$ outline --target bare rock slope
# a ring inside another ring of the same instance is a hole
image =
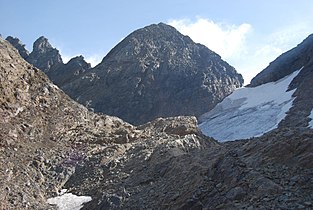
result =
[[[73,101],[48,79],[41,70],[36,68],[21,58],[13,47],[5,41],[0,38],[0,145],[0,209],[30,209],[47,208],[46,201],[48,194],[56,191],[68,178],[73,171],[73,166],[68,167],[63,164],[65,160],[69,160],[74,153],[80,156],[84,153],[81,148],[84,143],[90,143],[101,136],[102,141],[106,141],[116,130],[131,130],[132,126],[114,117],[96,115],[87,111],[83,106]]]
[[[69,60],[65,65],[58,50],[51,45],[46,37],[42,36],[35,41],[33,45],[33,49],[31,53],[28,52],[24,45],[18,38],[14,38],[10,36],[6,38],[9,43],[16,48],[21,56],[27,61],[44,72],[53,83],[62,88],[66,84],[70,84],[72,80],[74,80],[81,77],[81,74],[90,69],[91,69],[91,65],[85,61],[83,56],[77,56]]]

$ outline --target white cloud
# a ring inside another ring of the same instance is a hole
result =
[[[67,63],[71,58],[76,57],[74,56],[65,55],[60,52],[63,62],[63,63]]]
[[[207,19],[199,18],[194,22],[186,19],[180,20],[170,20],[169,23],[183,34],[190,36],[194,41],[205,45],[210,49],[214,51],[220,55],[224,59],[230,58],[241,54],[245,52],[245,41],[247,35],[251,29],[251,25],[246,23],[239,25],[233,25],[217,23]]]
[[[195,22],[187,19],[173,20],[167,22],[183,34],[188,36],[196,42],[203,44],[220,55],[225,60],[231,65],[235,67],[239,73],[243,75],[246,84],[249,84],[250,80],[258,73],[268,66],[274,59],[284,52],[294,47],[298,44],[310,34],[311,25],[307,22],[303,22],[292,25],[292,24],[278,28],[276,30],[265,35],[261,35],[259,31],[253,30],[252,32],[252,25],[245,23],[239,25],[235,25],[222,23],[217,23],[211,20],[202,18],[198,18]]]
[[[87,56],[86,55],[85,60],[89,63],[90,63],[92,67],[93,67],[100,63],[102,60],[104,56],[101,54],[102,55],[98,54],[93,54],[95,55]]]
[[[290,24],[287,26],[278,29],[269,35],[268,39],[273,45],[283,47],[281,48],[286,48],[295,47],[292,45],[296,45],[298,44],[309,35],[312,33],[312,23],[304,21],[294,24]]]
[[[68,63],[70,59],[74,58],[74,57],[82,55],[84,58],[86,62],[90,63],[92,67],[93,67],[100,63],[105,55],[106,55],[106,52],[97,50],[97,52],[90,55],[84,55],[84,54],[80,52],[76,53],[65,47],[64,48],[64,44],[59,44],[61,43],[55,44],[54,45],[54,41],[51,41],[52,44],[53,42],[52,46],[55,46],[56,49],[58,49],[63,61],[64,64]]]
[[[280,28],[278,28],[274,31],[265,36],[259,37],[257,38],[253,37],[252,41],[249,45],[248,49],[249,53],[243,57],[247,62],[238,63],[233,65],[245,76],[245,83],[248,84],[253,77],[258,73],[268,66],[270,62],[274,61],[275,59],[283,53],[295,47],[303,41],[311,32],[311,25],[307,22],[303,22],[295,24],[289,24]]]
[[[268,44],[268,45],[264,44],[266,45],[255,46],[251,46],[248,50],[250,52],[245,55],[244,55],[239,59],[231,59],[230,64],[234,66],[237,70],[239,72],[243,75],[245,81],[245,85],[249,84],[252,78],[261,71],[268,66],[270,62],[271,62],[277,57],[284,52],[283,51],[283,50],[277,47]]]
[[[211,20],[199,18],[194,22],[187,19],[177,20],[171,20],[167,22],[174,27],[183,34],[188,36],[194,41],[202,44],[206,46],[210,49],[217,53],[225,60],[235,67],[243,76],[246,82],[250,79],[250,76],[246,77],[246,70],[243,70],[250,67],[241,65],[247,61],[246,57],[249,53],[249,49],[246,40],[252,29],[252,25],[245,23],[238,25],[229,24],[221,23],[217,23]]]
[[[89,56],[85,56],[83,55],[86,62],[90,63],[92,67],[96,66],[98,64],[102,61],[103,57],[104,57],[103,54],[93,54]],[[59,50],[60,56],[61,54],[62,59],[65,64],[69,62],[69,60],[77,56],[79,56],[79,54],[71,54],[71,55],[63,53],[62,50]]]

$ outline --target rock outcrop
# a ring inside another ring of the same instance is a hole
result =
[[[22,58],[27,59],[29,55],[29,53],[27,49],[26,49],[24,44],[17,38],[13,38],[12,36],[8,36],[6,39],[9,43],[17,49]]]
[[[47,73],[50,71],[54,71],[52,70],[59,67],[58,66],[63,64],[63,62],[60,54],[58,50],[52,47],[47,38],[41,36],[34,42],[33,46],[33,50],[29,55],[27,59],[28,62],[32,64],[36,67]]]
[[[220,56],[202,45],[194,43],[190,38],[181,34],[173,27],[162,23],[151,25],[133,32],[112,49],[98,66],[63,88],[73,98],[84,104],[89,104],[95,111],[117,116],[133,124],[142,124],[159,117],[164,117],[184,115],[191,115],[198,116],[211,109],[226,96],[243,84],[242,76],[229,64],[222,60]]]

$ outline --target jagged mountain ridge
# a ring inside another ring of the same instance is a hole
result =
[[[33,49],[31,53],[28,52],[24,45],[19,39],[9,36],[5,39],[9,42],[15,47],[23,58],[27,61],[43,71],[56,85],[62,88],[65,84],[69,84],[73,80],[79,77],[84,72],[91,69],[91,65],[85,61],[83,56],[77,56],[69,60],[65,65],[58,50],[49,43],[48,39],[42,36],[35,41],[33,45]]]
[[[41,37],[34,44],[34,51],[29,55],[35,59],[26,59],[31,63],[44,70],[51,80],[74,99],[98,112],[116,116],[134,124],[142,124],[159,117],[164,117],[184,115],[193,115],[198,116],[211,109],[226,96],[243,84],[242,76],[218,55],[204,46],[193,42],[190,38],[181,34],[173,27],[161,23],[151,25],[135,31],[128,36],[109,52],[99,65],[92,69],[88,66],[84,60],[79,60],[78,68],[68,64],[64,65],[59,58],[59,52],[48,44],[46,39]]]
[[[312,145],[313,129],[294,129],[290,128],[278,129],[254,140],[231,142],[222,145],[198,132],[196,118],[190,117],[162,118],[138,127],[134,127],[114,117],[96,115],[69,99],[64,93],[51,83],[40,70],[25,62],[11,46],[0,38],[0,112],[1,116],[0,149],[0,209],[57,209],[45,202],[48,197],[53,196],[62,188],[67,188],[72,193],[92,196],[92,201],[84,205],[85,209],[253,209],[283,209],[312,208],[313,172]]]

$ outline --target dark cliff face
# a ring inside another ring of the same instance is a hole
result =
[[[101,63],[82,77],[72,83],[70,87],[64,88],[71,96],[84,104],[88,103],[96,111],[118,116],[127,121],[136,124],[144,123],[159,117],[163,117],[183,115],[193,115],[198,116],[213,108],[216,103],[220,101],[234,90],[242,85],[243,81],[242,76],[231,66],[220,58],[220,56],[202,45],[194,43],[190,38],[181,34],[173,27],[161,23],[140,29],[132,33],[111,50]]]
[[[58,50],[52,47],[50,43],[49,44],[48,39],[42,36],[35,41],[33,45],[33,50],[30,54],[29,56],[26,60],[30,63],[34,65],[36,67],[47,73],[55,68],[58,68],[58,66],[63,64],[63,62],[60,54]]]

